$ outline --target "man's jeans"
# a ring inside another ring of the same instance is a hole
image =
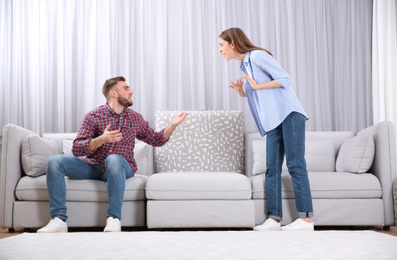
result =
[[[49,194],[50,212],[52,217],[58,217],[65,221],[68,219],[66,213],[66,191],[65,176],[78,180],[88,179],[101,180],[107,182],[107,189],[109,202],[108,217],[117,218],[121,220],[121,211],[124,195],[126,178],[127,179],[134,176],[134,172],[126,160],[122,157],[113,153],[107,157],[105,165],[106,169],[104,173],[100,164],[92,165],[85,163],[83,159],[76,157],[65,155],[56,155],[50,158],[47,165],[47,186]]]
[[[268,204],[268,217],[279,220],[283,219],[282,218],[281,175],[282,171],[282,166],[285,153],[288,170],[292,179],[294,190],[296,207],[300,217],[312,217],[313,213],[312,200],[305,158],[305,126],[306,118],[298,112],[292,112],[278,127],[272,130],[267,133],[266,154],[267,155],[266,162],[267,169],[266,172],[266,192]]]

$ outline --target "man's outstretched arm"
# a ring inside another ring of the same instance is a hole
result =
[[[164,137],[164,138],[168,140],[177,126],[185,119],[188,114],[189,113],[184,112],[182,113],[173,119],[172,123],[167,127],[165,128],[163,133]]]

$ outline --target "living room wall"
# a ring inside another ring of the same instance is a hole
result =
[[[133,91],[134,110],[141,113],[153,127],[155,112],[159,110],[240,110],[244,112],[247,132],[256,131],[246,100],[239,97],[226,85],[242,75],[237,61],[225,62],[219,53],[218,36],[222,31],[230,27],[241,27],[255,44],[270,50],[293,79],[293,86],[311,120],[307,122],[307,130],[350,130],[356,132],[373,124],[372,101],[372,0],[253,0],[249,1],[237,0],[174,0],[170,1],[152,0],[107,0],[99,1],[57,0],[0,1],[0,108],[0,128],[11,122],[40,133],[61,131],[72,132],[77,131],[84,114],[105,101],[100,89],[107,78],[119,75],[125,76]]]

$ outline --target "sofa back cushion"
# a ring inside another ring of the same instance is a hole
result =
[[[305,157],[307,166],[307,170],[311,172],[335,172],[335,166],[336,150],[333,143],[329,140],[317,141],[305,141]],[[253,175],[265,173],[266,169],[266,141],[262,140],[255,140],[253,144],[254,162],[253,171]],[[282,171],[288,171],[286,164],[286,159],[284,158],[283,166],[282,167]]]
[[[373,134],[365,133],[360,133],[355,136],[344,141],[341,147],[336,163],[336,171],[340,172],[364,173],[368,171],[372,165],[375,153],[375,144],[372,135]]]
[[[176,128],[167,144],[161,147],[155,147],[155,172],[229,172],[244,173],[244,120],[242,111],[188,111],[189,114],[183,122]],[[156,114],[156,130],[161,130],[168,126],[176,116],[181,113],[178,111],[158,111]]]
[[[46,173],[47,163],[48,159],[52,156],[58,154],[58,147],[56,141],[52,140],[45,139],[36,134],[29,134],[25,139],[22,144],[21,157],[21,161],[24,171],[26,175],[36,177],[42,175]]]
[[[313,172],[322,171],[320,172],[328,171],[332,172],[336,171],[335,167],[336,161],[340,147],[345,140],[354,136],[353,132],[347,131],[307,131],[305,136],[306,150],[305,156],[307,164],[307,170]],[[259,133],[255,132],[256,133],[245,133],[245,141],[246,175],[249,177],[253,175],[264,173],[266,170],[266,137],[261,137]],[[284,159],[283,171],[288,171]]]

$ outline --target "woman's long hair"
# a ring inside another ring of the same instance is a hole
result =
[[[234,27],[235,28],[230,28],[222,32],[219,36],[222,39],[230,44],[233,43],[238,53],[245,53],[249,51],[257,50],[261,50],[265,51],[271,55],[273,56],[271,52],[263,48],[258,47],[252,44],[248,37],[246,35],[240,28]]]

